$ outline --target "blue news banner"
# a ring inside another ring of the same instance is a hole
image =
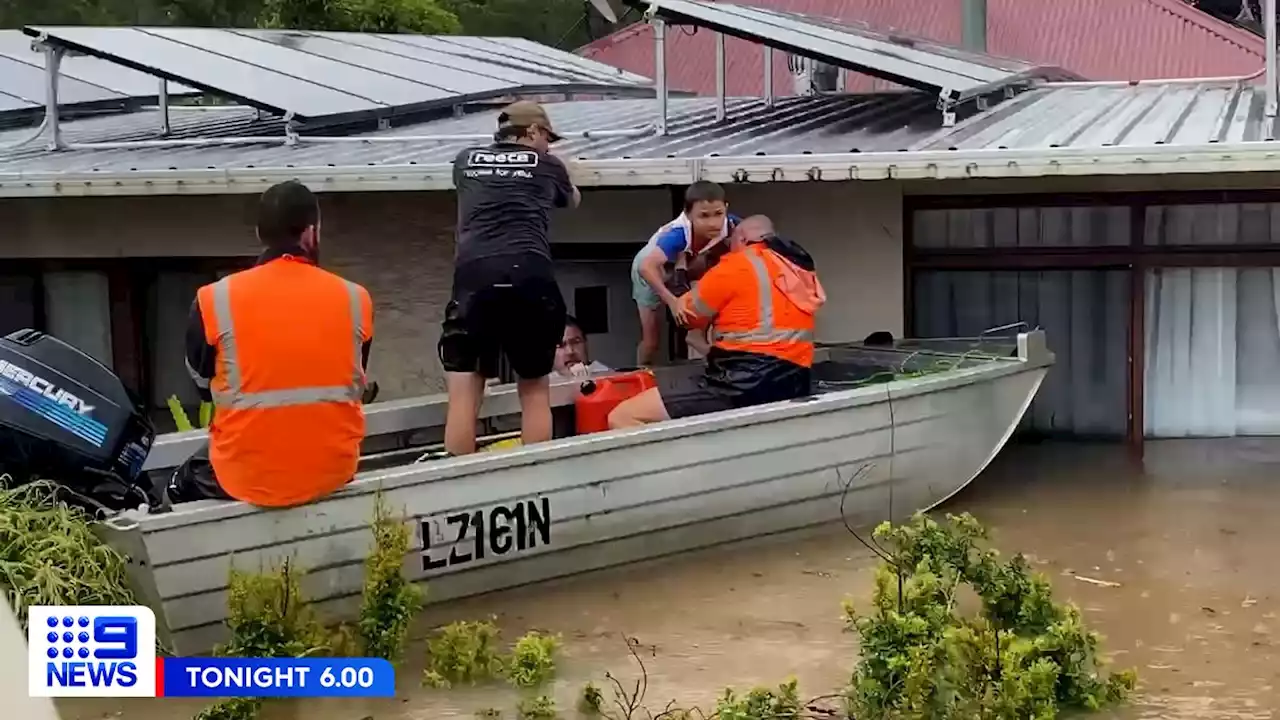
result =
[[[163,657],[158,659],[156,697],[395,697],[395,674],[393,666],[386,660],[378,658],[315,658],[293,659],[207,658],[181,658]]]
[[[28,688],[33,697],[395,697],[395,671],[387,660],[375,658],[318,658],[292,659],[157,657],[154,613],[146,606],[32,606],[28,608]]]

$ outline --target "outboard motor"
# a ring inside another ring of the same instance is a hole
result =
[[[16,485],[44,478],[57,484],[63,500],[101,517],[114,511],[162,505],[163,501],[141,471],[155,438],[155,431],[139,403],[113,372],[87,354],[51,336],[28,328],[0,338],[0,474],[8,474]]]

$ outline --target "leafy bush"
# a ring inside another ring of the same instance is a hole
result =
[[[312,656],[323,652],[329,645],[329,636],[317,620],[302,595],[299,584],[302,571],[286,560],[278,569],[257,573],[247,573],[233,568],[230,575],[229,592],[229,615],[226,622],[231,634],[229,642],[215,650],[216,654],[231,657],[284,658]]]
[[[775,690],[764,688],[756,688],[741,696],[737,695],[733,689],[726,689],[717,704],[714,716],[718,720],[788,720],[800,717],[805,708],[798,695],[797,683],[796,679],[790,679]]]
[[[523,688],[532,688],[542,685],[553,677],[555,672],[555,655],[560,645],[560,639],[555,636],[541,634],[535,631],[526,634],[517,640],[506,668],[506,675],[513,685]]]
[[[603,712],[604,697],[600,688],[591,682],[587,682],[583,687],[580,694],[578,704],[578,710],[580,714],[591,716],[600,716]]]
[[[373,524],[374,546],[366,561],[362,603],[358,627],[362,648],[366,657],[380,657],[396,663],[401,657],[411,623],[422,605],[423,592],[403,576],[402,566],[410,544],[410,532],[400,517],[393,517],[389,513],[380,494],[375,500],[375,515]]]
[[[24,630],[27,626],[27,607],[34,605],[133,605],[135,601],[127,581],[126,558],[95,536],[88,515],[57,501],[55,485],[46,481],[39,481],[10,489],[0,489],[0,578],[0,582]],[[10,476],[0,474],[0,487],[8,488]]]
[[[553,699],[545,694],[534,697],[524,699],[517,704],[517,717],[521,720],[553,720],[558,717],[558,712]]]
[[[1097,655],[1099,636],[1085,628],[1078,608],[1054,602],[1048,580],[1032,571],[1021,554],[1003,561],[996,551],[980,547],[988,532],[969,515],[948,516],[944,525],[918,513],[908,524],[894,527],[886,523],[876,529],[875,539],[892,547],[878,572],[870,611],[862,615],[845,603],[849,626],[858,633],[861,643],[860,657],[847,696],[850,717],[892,720],[968,720],[977,716],[994,720],[1050,720],[1067,710],[1094,710],[1125,699],[1137,681],[1132,671],[1104,676],[1105,661]],[[962,617],[956,610],[957,594],[963,585],[972,588],[983,605],[977,617]]]
[[[228,657],[273,658],[304,657],[324,653],[330,646],[331,638],[314,616],[300,590],[300,570],[287,560],[279,568],[256,573],[246,572],[231,568],[229,581],[227,626],[231,635],[229,641],[215,649],[215,655]],[[196,716],[194,720],[255,720],[264,704],[259,698],[232,698],[210,706]]]
[[[444,688],[459,684],[472,684],[500,677],[505,667],[499,642],[500,629],[492,621],[460,621],[443,627],[427,642],[427,661],[423,682],[428,686]]]

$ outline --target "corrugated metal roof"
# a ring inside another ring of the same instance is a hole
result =
[[[668,136],[655,136],[648,125],[657,118],[655,100],[605,100],[558,103],[547,108],[561,132],[616,131],[613,135],[565,140],[561,154],[583,160],[577,178],[586,186],[647,186],[681,184],[700,178],[724,182],[771,182],[1143,174],[1271,171],[1280,163],[1280,143],[1274,141],[1274,123],[1265,119],[1263,93],[1255,86],[1230,81],[1139,85],[1042,87],[943,129],[932,97],[922,92],[786,98],[770,109],[759,99],[728,99],[728,120],[717,123],[713,98],[671,99]],[[49,152],[36,145],[0,153],[0,196],[120,195],[258,192],[283,179],[299,178],[321,191],[438,190],[452,188],[449,162],[463,146],[480,143],[496,124],[496,111],[398,128],[334,145],[304,138],[295,146],[284,146],[280,121],[259,121],[251,110],[175,111],[173,122],[175,137],[230,135],[272,138],[249,145],[181,147],[80,148]],[[66,123],[67,142],[154,138],[160,121],[154,112]],[[0,148],[23,136],[19,132],[0,133]],[[368,141],[395,135],[408,137],[391,142]]]
[[[963,122],[947,134],[926,140],[912,149],[921,151],[940,150],[1083,148],[1191,146],[1274,140],[1274,120],[1265,117],[1265,91],[1259,86],[1234,83],[1187,83],[1175,84],[1100,87],[1056,87],[1028,91],[1002,106]]]
[[[1045,0],[988,0],[988,52],[1043,65],[1055,65],[1093,80],[1119,80],[1244,75],[1262,67],[1266,45],[1260,37],[1175,0],[1074,0],[1068,3]],[[834,18],[846,23],[862,23],[879,32],[899,32],[954,45],[962,44],[962,3],[958,0],[736,0],[744,4]],[[706,94],[715,94],[713,33],[674,31],[667,34],[668,79],[670,87]],[[652,76],[654,66],[654,42],[650,25],[638,23],[579,49],[580,54],[635,72]],[[729,95],[751,96],[762,93],[763,50],[754,43],[731,38],[726,41],[726,80]],[[793,92],[785,57],[775,52],[774,86],[779,93]],[[884,82],[852,73],[847,88],[853,92],[884,88]]]
[[[728,118],[724,123],[716,123],[714,98],[674,98],[669,101],[668,135],[625,138],[567,139],[557,146],[557,153],[587,159],[689,157],[732,155],[867,152],[903,150],[940,131],[941,116],[932,97],[917,93],[888,93],[877,95],[785,98],[769,109],[761,99],[740,98],[727,100]],[[471,142],[416,140],[399,143],[308,144],[305,140],[292,148],[277,144],[206,147],[162,147],[47,151],[38,143],[16,151],[0,152],[0,173],[19,171],[31,173],[265,167],[363,166],[446,163]],[[640,129],[657,119],[656,100],[569,101],[546,106],[559,131]],[[257,121],[254,110],[189,110],[172,112],[172,138],[284,135],[279,121]],[[158,139],[159,113],[137,113],[65,123],[63,138],[68,143]],[[379,132],[369,136],[484,135],[496,128],[496,110]],[[0,133],[0,148],[31,133],[26,130]]]

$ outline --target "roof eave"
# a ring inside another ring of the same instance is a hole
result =
[[[579,184],[584,187],[649,187],[685,184],[700,179],[729,183],[805,182],[823,181],[1058,177],[1067,176],[1203,174],[1274,171],[1280,164],[1280,142],[1263,141],[1228,144],[1083,148],[994,149],[810,155],[578,160]],[[0,197],[62,197],[253,194],[284,180],[297,179],[319,192],[425,191],[453,189],[451,165],[442,163],[427,165],[308,167],[56,173],[0,173]]]

